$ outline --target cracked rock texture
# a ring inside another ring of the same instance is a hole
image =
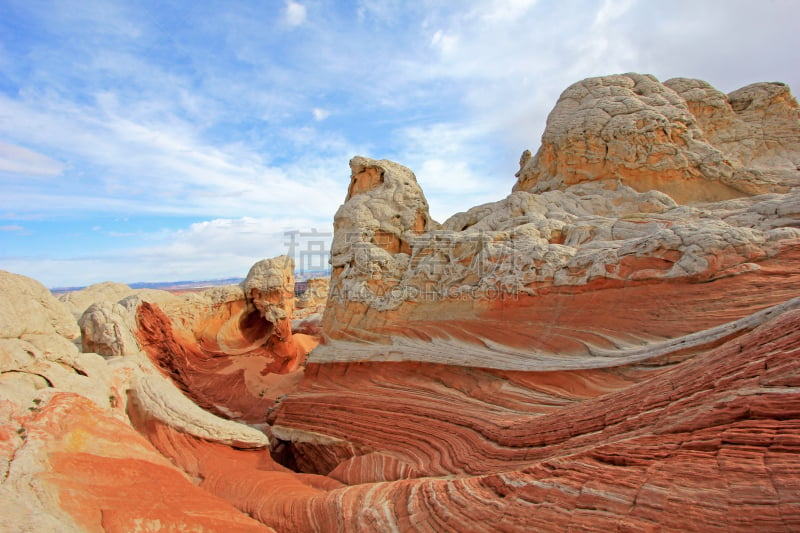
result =
[[[745,195],[787,191],[800,180],[800,110],[788,87],[780,83],[757,83],[724,95],[703,81],[680,78],[661,83],[651,75],[631,74],[584,79],[566,89],[548,118],[540,149],[534,156],[524,153],[515,190],[541,192],[565,188],[581,182],[604,180],[619,181],[643,192],[653,189],[667,193],[679,202],[724,200]]]
[[[566,188],[536,194],[518,190],[503,200],[454,215],[442,224],[430,223],[428,232],[406,232],[407,251],[383,248],[371,229],[377,222],[351,216],[351,202],[364,211],[373,192],[379,205],[386,205],[381,185],[346,201],[337,214],[332,263],[333,269],[330,295],[323,322],[325,334],[332,340],[362,340],[387,343],[400,336],[418,336],[405,326],[410,322],[432,322],[448,329],[457,321],[473,321],[476,328],[486,329],[482,316],[499,305],[508,312],[526,304],[527,300],[553,293],[572,294],[604,288],[660,283],[666,291],[679,286],[741,276],[742,286],[752,286],[751,279],[773,258],[795,249],[800,235],[800,189],[715,202],[681,205],[660,191],[637,192],[625,184],[605,181],[580,183]],[[506,340],[521,336],[513,321],[498,325]],[[415,198],[422,196],[410,170],[402,169],[408,183],[416,187]],[[356,236],[347,247],[340,232]],[[474,343],[486,335],[465,333]],[[362,231],[354,226],[356,220],[367,220]],[[771,304],[779,303],[783,295],[777,290]],[[386,165],[384,161],[371,161],[379,169]],[[328,353],[330,343],[316,353]]]

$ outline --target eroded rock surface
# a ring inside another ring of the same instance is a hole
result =
[[[270,531],[266,526],[244,515],[228,503],[194,486],[189,479],[131,427],[128,416],[129,396],[144,415],[175,424],[176,430],[222,442],[228,441],[239,446],[263,448],[269,444],[264,433],[217,418],[194,405],[155,369],[143,353],[127,353],[131,357],[106,359],[95,353],[80,353],[73,342],[80,330],[67,306],[51,295],[38,281],[18,275],[0,271],[0,472],[0,512],[3,530],[36,532],[169,530],[217,531],[221,530]]]
[[[5,527],[23,531],[488,531],[800,531],[800,191],[797,185],[797,104],[783,84],[755,84],[725,96],[700,80],[674,79],[661,84],[651,76],[629,74],[585,80],[567,89],[550,117],[539,153],[524,155],[516,190],[506,198],[435,223],[412,171],[391,161],[354,157],[345,202],[336,214],[330,283],[323,318],[317,292],[295,301],[291,261],[281,257],[256,263],[242,286],[220,287],[192,294],[129,293],[114,284],[85,292],[112,298],[77,300],[84,352],[74,346],[78,328],[68,309],[32,279],[0,272],[0,513]],[[324,342],[306,359],[319,334]]]
[[[566,89],[548,118],[541,146],[535,156],[523,155],[515,189],[534,192],[562,189],[585,181],[616,180],[643,192],[653,189],[667,193],[679,202],[723,200],[746,195],[788,191],[791,187],[800,185],[800,169],[797,159],[800,148],[800,108],[785,83],[761,83],[750,85],[726,96],[701,80],[673,79],[662,84],[651,75],[626,74],[582,80]]]
[[[310,278],[305,283],[305,289],[298,296],[295,301],[295,309],[294,318],[298,319],[302,319],[316,313],[320,313],[323,311],[329,295],[329,278]]]
[[[299,470],[330,477],[349,486],[312,499],[301,527],[320,528],[319,515],[349,516],[345,530],[485,531],[662,529],[794,529],[800,521],[800,495],[790,473],[800,468],[796,457],[798,387],[794,386],[800,305],[800,197],[797,167],[797,104],[783,84],[756,84],[726,96],[697,80],[676,79],[662,84],[650,76],[625,75],[586,80],[567,89],[551,115],[537,156],[524,155],[516,189],[508,198],[411,229],[408,205],[425,221],[427,204],[410,170],[385,161],[354,158],[348,195],[336,215],[331,286],[323,322],[326,341],[311,354],[303,381],[271,414],[272,434],[286,443]],[[387,176],[401,176],[407,201],[391,203]],[[382,240],[384,229],[395,225],[394,238]]]
[[[59,300],[64,303],[77,320],[80,318],[89,306],[95,303],[105,301],[116,302],[126,297],[137,293],[138,291],[125,284],[109,281],[91,285],[82,289],[66,293],[58,296]]]
[[[203,408],[220,416],[253,423],[263,422],[275,399],[287,393],[300,379],[306,355],[316,344],[316,333],[310,328],[296,336],[292,331],[294,300],[293,261],[285,256],[257,261],[241,285],[223,286],[178,296],[163,292],[135,294],[116,302],[103,301],[91,305],[80,319],[84,348],[108,355],[127,355],[144,351],[165,375],[169,376],[185,394]]]
[[[288,424],[297,432],[298,446],[319,462],[308,467],[331,469],[329,475],[352,485],[313,499],[297,513],[299,528],[324,529],[345,515],[344,530],[487,531],[561,531],[574,527],[589,530],[793,530],[800,526],[798,470],[800,395],[797,387],[800,313],[796,308],[773,313],[758,328],[639,381],[637,367],[623,367],[607,374],[599,371],[523,373],[490,371],[464,367],[401,363],[321,364],[310,367],[301,391],[287,399],[276,424]],[[341,452],[349,445],[349,457]]]
[[[333,340],[360,340],[390,342],[398,337],[419,336],[419,328],[409,331],[408,324],[430,321],[452,336],[453,324],[466,324],[470,319],[478,330],[487,330],[483,315],[498,307],[513,316],[518,307],[529,307],[526,300],[553,293],[572,294],[599,289],[660,283],[666,293],[678,286],[742,276],[738,284],[749,288],[764,263],[784,253],[793,253],[800,237],[800,190],[716,202],[681,205],[659,191],[640,193],[625,185],[606,181],[579,183],[566,189],[535,194],[518,190],[502,201],[476,207],[455,215],[432,230],[408,236],[410,252],[389,252],[374,241],[372,220],[360,231],[354,225],[358,218],[349,215],[351,199],[336,214],[344,219],[333,239],[341,244],[333,249],[331,292],[324,320],[325,333]],[[505,338],[514,339],[520,335],[514,320],[497,325]],[[455,337],[480,343],[484,333],[467,331]],[[776,287],[766,305],[780,303],[785,294]],[[345,247],[340,230],[359,237]],[[371,191],[358,196],[358,206],[364,205]],[[327,345],[317,355],[328,352]]]

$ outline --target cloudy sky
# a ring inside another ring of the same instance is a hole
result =
[[[108,280],[130,283],[244,276],[253,261],[287,252],[288,232],[329,233],[333,215],[345,196],[349,178],[348,160],[355,155],[392,159],[414,169],[438,221],[476,204],[500,199],[510,192],[521,151],[537,149],[546,116],[565,87],[585,77],[631,71],[650,73],[663,80],[678,76],[703,78],[725,92],[759,81],[785,81],[800,92],[799,32],[800,2],[789,0],[563,0],[350,0],[216,0],[163,2],[152,0],[0,0],[0,268],[32,276],[51,287],[78,286]],[[313,246],[319,237],[298,236],[299,247]]]

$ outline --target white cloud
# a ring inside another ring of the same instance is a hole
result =
[[[328,253],[332,233],[332,223],[324,223],[308,218],[267,218],[243,217],[235,219],[214,219],[195,223],[175,231],[162,231],[146,235],[128,235],[138,242],[152,241],[151,244],[132,246],[122,250],[79,254],[71,258],[54,259],[40,258],[4,258],[2,268],[32,277],[50,287],[86,285],[108,280],[124,283],[214,279],[245,276],[252,264],[262,259],[290,253],[291,233],[296,231],[294,257],[299,271],[301,252],[321,249]],[[317,266],[321,259],[312,253],[313,257],[306,255],[306,266]],[[122,239],[125,235],[115,235]]]
[[[529,9],[538,2],[536,0],[493,0],[490,6],[488,6],[487,10],[482,16],[483,19],[493,22],[507,22],[512,21],[523,15]]]
[[[213,145],[200,138],[189,123],[168,114],[157,120],[109,103],[111,97],[104,97],[101,107],[81,106],[59,99],[19,101],[0,95],[0,106],[4,109],[5,119],[0,124],[0,134],[24,137],[37,144],[69,155],[103,170],[91,176],[70,175],[71,182],[64,182],[61,187],[41,188],[21,178],[15,192],[0,196],[0,208],[12,209],[21,204],[47,209],[89,209],[93,211],[150,212],[228,216],[248,212],[255,214],[266,212],[284,213],[301,212],[332,215],[337,205],[324,188],[329,185],[329,176],[309,173],[287,173],[288,165],[278,167],[265,162],[265,153],[243,144]],[[344,169],[355,150],[338,136],[327,136],[310,129],[295,148],[310,153],[306,161],[322,158]],[[57,163],[46,156],[10,145],[0,145],[0,155],[9,154],[5,159],[41,172],[61,170]]]
[[[370,19],[382,23],[390,22],[401,16],[408,4],[400,0],[358,0],[358,6],[356,10],[357,18],[360,22]]]
[[[286,2],[285,13],[285,19],[288,25],[293,26],[297,26],[301,25],[306,21],[307,13],[306,7],[299,3],[290,0]]]
[[[7,225],[3,226],[0,226],[0,231],[11,232],[21,232],[25,230],[26,229],[22,226],[18,225]]]
[[[320,108],[314,108],[312,111],[313,116],[316,121],[322,121],[329,117],[331,113],[330,111]]]
[[[611,21],[621,18],[627,12],[632,8],[636,0],[604,0],[603,4],[596,14],[595,17],[594,24],[600,26],[604,25]]]
[[[516,169],[498,170],[498,159],[487,144],[480,125],[454,122],[407,128],[401,131],[396,141],[399,148],[395,158],[414,172],[427,198],[433,218],[441,222],[458,211],[464,211],[476,205],[501,199],[510,194],[514,181],[513,173]]]
[[[431,39],[431,44],[434,48],[439,50],[444,56],[451,56],[457,51],[459,43],[459,36],[445,33],[442,29],[436,31]]]
[[[32,176],[50,177],[59,175],[63,172],[65,165],[45,155],[20,146],[6,143],[0,141],[0,171],[22,174]]]

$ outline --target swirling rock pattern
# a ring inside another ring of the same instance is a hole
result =
[[[126,411],[128,390],[147,408],[149,399],[185,421],[187,431],[206,431],[207,438],[218,439],[224,426],[235,444],[264,447],[268,438],[250,428],[233,426],[232,422],[220,420],[194,406],[158,374],[146,358],[114,358],[106,360],[96,353],[79,353],[73,341],[80,331],[67,306],[53,297],[45,287],[31,278],[0,271],[0,466],[0,524],[4,531],[33,531],[42,532],[191,530],[196,531],[272,531],[222,500],[198,488],[131,426]],[[149,385],[141,388],[136,381]]]
[[[627,530],[791,531],[800,526],[800,486],[797,455],[800,450],[799,309],[777,311],[760,326],[676,366],[656,371],[641,381],[639,368],[624,368],[606,375],[599,371],[512,373],[421,364],[365,363],[321,365],[307,375],[307,384],[285,401],[275,423],[307,429],[309,437],[327,433],[353,442],[358,453],[340,463],[328,475],[350,485],[338,488],[291,490],[289,494],[255,494],[243,488],[247,481],[232,473],[214,481],[226,491],[239,482],[239,508],[257,510],[254,516],[277,529],[289,531],[560,531],[576,528],[592,531]],[[326,441],[318,437],[315,445],[324,446]],[[218,473],[226,468],[208,467]]]
[[[551,115],[537,156],[523,155],[516,189],[508,198],[455,215],[441,225],[428,220],[424,198],[410,170],[389,162],[356,158],[351,164],[351,189],[336,216],[330,294],[323,321],[325,342],[311,354],[303,381],[270,415],[273,436],[288,448],[298,470],[336,479],[349,487],[311,497],[306,517],[295,522],[295,528],[383,531],[664,530],[791,530],[799,526],[800,495],[793,473],[798,471],[796,363],[800,293],[800,209],[797,132],[800,125],[796,102],[781,84],[757,84],[726,96],[697,80],[676,79],[662,84],[650,76],[628,75],[585,80],[567,89]],[[401,182],[409,203],[391,204],[388,183]],[[426,224],[409,224],[407,204]]]
[[[292,331],[294,300],[293,264],[290,258],[282,256],[256,262],[241,286],[222,286],[179,296],[160,291],[138,291],[117,302],[101,301],[90,305],[80,318],[84,349],[110,356],[126,356],[143,352],[189,397],[202,408],[223,417],[254,423],[263,422],[275,399],[287,393],[300,379],[306,354],[317,344],[315,338],[306,334],[294,335]]]
[[[285,257],[256,263],[244,284],[179,296],[160,293],[120,294],[116,284],[92,290],[115,295],[107,301],[69,300],[80,319],[83,349],[100,353],[78,353],[70,310],[33,280],[0,271],[0,515],[4,529],[26,531],[570,531],[800,531],[800,194],[797,183],[799,108],[785,85],[758,83],[725,96],[700,80],[678,78],[661,84],[651,76],[629,74],[585,80],[567,89],[550,117],[540,152],[523,154],[516,190],[505,199],[457,214],[441,224],[431,219],[423,192],[409,169],[387,160],[353,158],[346,201],[336,214],[330,287],[322,321],[318,302],[308,297],[301,305],[315,313],[296,315],[290,261]],[[306,360],[318,334],[324,342]]]

